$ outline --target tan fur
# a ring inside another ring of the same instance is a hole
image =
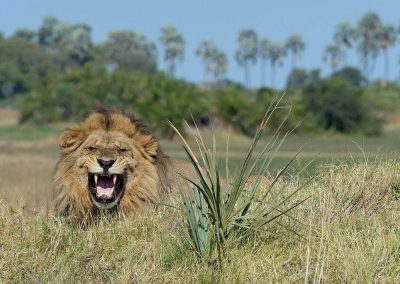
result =
[[[88,191],[88,183],[87,179],[89,168],[96,166],[96,158],[100,155],[112,156],[116,161],[116,168],[123,168],[126,175],[126,181],[124,193],[117,207],[118,213],[123,214],[133,213],[145,206],[160,200],[162,193],[171,191],[178,185],[177,181],[178,177],[172,160],[163,154],[159,148],[156,139],[137,123],[121,113],[110,112],[108,113],[95,113],[90,116],[82,123],[63,132],[59,139],[59,143],[62,153],[56,168],[53,181],[54,189],[54,202],[56,214],[64,216],[69,219],[80,222],[91,219],[99,214],[99,209],[93,204]],[[91,153],[87,145],[95,145],[99,150],[95,153]],[[121,153],[113,149],[120,147],[128,148],[127,153]]]

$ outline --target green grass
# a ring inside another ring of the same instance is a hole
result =
[[[370,165],[365,163],[359,164],[332,166],[321,171],[313,182],[306,186],[300,194],[312,197],[291,213],[292,218],[280,219],[281,225],[273,225],[251,238],[242,246],[229,250],[223,273],[216,271],[213,261],[196,263],[194,255],[180,239],[177,224],[177,212],[170,208],[160,207],[131,218],[110,221],[106,215],[100,225],[82,229],[63,224],[50,216],[33,214],[28,210],[9,211],[4,205],[0,207],[0,280],[6,283],[49,282],[56,283],[99,282],[136,283],[257,283],[261,282],[286,283],[321,283],[398,283],[400,279],[400,202],[399,198],[400,178],[400,164],[395,160],[379,160]],[[283,181],[277,185],[281,190],[297,188],[297,181]],[[289,232],[282,225],[295,229],[303,237],[298,237]],[[294,218],[303,222],[295,222]]]
[[[56,137],[60,135],[63,129],[54,128],[50,127],[25,127],[11,126],[9,127],[3,127],[5,128],[0,127],[0,141],[3,140],[9,141],[12,140],[22,141],[31,140],[37,140],[44,139],[50,137]]]

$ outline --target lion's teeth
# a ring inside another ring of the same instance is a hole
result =
[[[97,184],[98,176],[96,173],[94,176],[95,180],[95,184]]]
[[[113,183],[115,186],[117,177],[115,174],[113,177]]]

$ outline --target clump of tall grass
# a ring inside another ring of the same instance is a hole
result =
[[[270,180],[265,177],[275,154],[283,143],[290,132],[281,134],[281,126],[276,130],[263,147],[259,155],[254,156],[255,150],[272,116],[276,110],[283,108],[279,105],[282,97],[270,106],[260,124],[239,169],[237,176],[230,181],[229,176],[228,166],[229,146],[229,137],[226,149],[226,180],[222,179],[216,155],[217,151],[215,137],[211,150],[207,148],[199,132],[195,140],[197,145],[199,158],[178,130],[171,124],[173,128],[182,140],[184,148],[197,174],[197,180],[187,179],[190,185],[190,190],[181,190],[180,194],[183,204],[183,237],[200,259],[207,257],[212,258],[216,253],[219,270],[223,265],[223,260],[229,247],[241,245],[253,234],[267,230],[267,225],[283,216],[292,218],[289,212],[304,202],[307,197],[295,201],[295,195],[302,189],[305,184],[299,186],[294,190],[288,193],[276,192],[275,188],[278,181],[296,158],[301,150]],[[282,126],[290,113],[290,107],[288,113],[281,125]]]

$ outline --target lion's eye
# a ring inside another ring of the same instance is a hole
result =
[[[124,148],[120,148],[119,147],[118,152],[123,153],[127,151],[128,150]]]
[[[91,147],[87,147],[88,150],[92,152],[96,151],[98,149],[95,147],[89,146]]]

